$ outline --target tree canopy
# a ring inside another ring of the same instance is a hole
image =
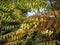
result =
[[[49,41],[52,40],[57,39],[55,40],[60,40],[60,34],[59,36],[60,32],[60,23],[59,25],[60,21],[60,0],[0,0],[0,45],[35,45],[39,43],[40,42],[48,41],[49,39]],[[33,12],[36,13],[31,16],[27,16],[27,13],[30,12],[32,12],[30,11],[34,9],[37,10],[37,13]],[[42,13],[41,11],[40,13],[40,9],[43,9]],[[47,11],[47,15],[46,13]],[[52,16],[53,15],[55,16]]]

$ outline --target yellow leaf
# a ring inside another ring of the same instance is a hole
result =
[[[36,18],[36,21],[38,21],[38,18]]]
[[[21,35],[25,33],[26,32],[22,29],[18,29],[16,33],[18,36],[18,34]]]
[[[42,17],[40,20],[40,22],[43,22],[44,21]]]

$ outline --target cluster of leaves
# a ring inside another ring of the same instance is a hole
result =
[[[0,37],[1,35],[0,39],[0,43],[1,45],[8,42],[12,45],[13,43],[17,45],[18,44],[16,43],[21,41],[16,41],[21,38],[15,34],[15,31],[20,27],[20,23],[24,22],[22,21],[26,19],[26,16],[22,16],[24,15],[22,14],[20,9],[16,8],[16,6],[19,7],[16,5],[14,4],[16,3],[11,0],[6,0],[8,1],[4,0],[1,0],[0,3],[1,4],[0,9]],[[11,42],[12,41],[14,42]]]
[[[8,33],[8,32],[12,30],[16,27],[18,27],[19,23],[13,18],[12,17],[9,13],[5,13],[1,11],[0,12],[0,17],[1,23],[0,34]]]
[[[1,26],[0,30],[1,28],[0,32],[1,34],[10,33],[8,32],[12,31],[20,26],[20,23],[23,22],[24,19],[26,19],[24,15],[23,17],[23,13],[22,15],[20,10],[17,9],[19,8],[16,8],[15,2],[14,2],[11,0],[5,1],[7,0],[1,0],[0,3],[1,4],[0,9],[0,26],[1,24],[0,28]]]
[[[59,9],[60,5],[60,1],[58,0],[52,0],[52,5],[55,11],[56,10],[60,10],[60,7]]]
[[[0,18],[1,16],[0,20],[8,22],[15,22],[15,20],[10,17],[12,16],[8,13],[5,13],[1,11],[0,12]]]
[[[15,6],[13,2],[9,0],[8,1],[4,0],[0,1],[1,6],[0,4],[0,10],[7,12],[9,12],[15,8]]]
[[[39,10],[41,8],[45,8],[46,9],[49,5],[47,2],[47,0],[42,0],[44,1],[40,0],[24,0],[26,1],[20,0],[16,0],[17,4],[18,5],[21,10],[22,8],[22,11],[26,12],[31,10],[31,8]]]
[[[28,22],[29,23],[25,22],[27,23],[24,22],[21,26],[20,28],[29,29],[31,27],[29,26],[35,25],[31,28],[36,28],[39,23],[39,22],[38,18],[34,19],[32,18],[33,19]]]

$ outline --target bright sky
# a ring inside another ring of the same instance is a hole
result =
[[[31,12],[29,12],[28,11],[27,16],[31,16],[31,15],[35,14],[35,11],[37,14],[37,9],[31,9]],[[45,10],[41,8],[40,7],[40,12],[43,12]]]

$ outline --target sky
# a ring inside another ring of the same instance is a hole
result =
[[[35,14],[35,11],[37,14],[37,9],[31,9],[31,11],[29,12],[27,12],[27,16],[31,16],[31,15]],[[43,9],[41,8],[40,7],[40,12],[43,12],[44,11],[44,7]]]

